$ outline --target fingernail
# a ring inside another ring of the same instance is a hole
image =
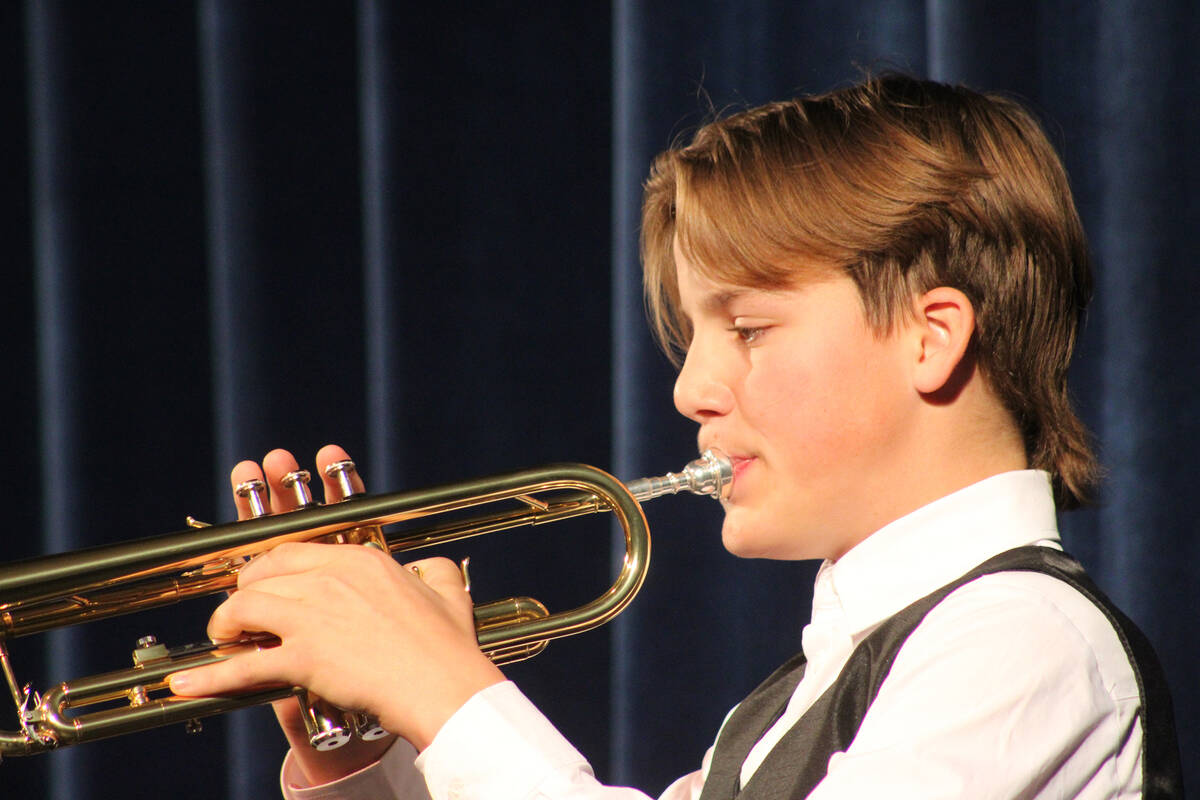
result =
[[[174,674],[167,677],[169,687],[174,694],[183,694],[190,687],[191,682],[185,674]]]

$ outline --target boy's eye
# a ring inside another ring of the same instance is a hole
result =
[[[732,330],[744,344],[750,344],[759,338],[765,331],[765,327],[733,326]]]

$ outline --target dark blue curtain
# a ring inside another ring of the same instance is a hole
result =
[[[692,427],[670,405],[671,369],[650,339],[642,314],[636,248],[640,186],[652,155],[717,109],[829,88],[878,65],[1019,95],[1042,116],[1070,171],[1097,262],[1098,290],[1077,358],[1073,387],[1110,471],[1097,507],[1063,517],[1066,543],[1155,641],[1172,682],[1189,783],[1200,786],[1196,542],[1189,499],[1200,441],[1194,396],[1200,388],[1200,272],[1191,244],[1200,222],[1196,199],[1200,14],[1192,2],[781,1],[559,4],[535,10],[489,9],[453,2],[412,9],[401,3],[28,3],[0,7],[4,265],[8,515],[0,561],[179,530],[184,515],[229,519],[225,473],[234,462],[286,445],[305,457],[330,440],[355,452],[371,489],[399,489],[558,460],[594,462],[626,477],[676,468],[695,453]],[[726,710],[799,644],[815,565],[738,562],[720,549],[716,506],[693,497],[648,505],[655,540],[652,573],[634,607],[605,632],[554,643],[544,656],[508,670],[608,779],[655,792],[697,764]],[[208,721],[198,737],[170,728],[0,764],[4,796],[53,798],[272,797],[282,745],[269,711],[255,708]],[[553,605],[609,578],[612,539],[603,528],[594,537],[531,536],[470,547],[478,598],[530,592]],[[174,644],[200,638],[211,601],[9,643],[20,677],[39,685],[123,666],[137,636],[152,632]]]

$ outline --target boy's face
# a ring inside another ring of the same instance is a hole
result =
[[[718,447],[732,458],[735,472],[731,496],[724,503],[723,545],[736,556],[784,559],[837,558],[894,517],[893,479],[904,483],[902,454],[910,448],[917,397],[910,375],[911,338],[898,333],[880,337],[868,326],[855,283],[843,274],[823,274],[787,290],[758,290],[710,280],[698,274],[676,244],[675,257],[682,310],[691,321],[692,339],[674,390],[677,410],[700,424],[699,448]]]

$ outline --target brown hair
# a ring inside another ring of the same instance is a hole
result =
[[[1073,411],[1067,392],[1067,369],[1081,317],[1092,290],[1086,242],[1063,167],[1037,122],[1021,105],[1003,97],[888,73],[831,93],[764,105],[704,125],[688,145],[674,147],[657,156],[645,187],[642,238],[646,298],[654,330],[670,354],[686,348],[690,333],[679,308],[672,245],[673,238],[706,276],[745,286],[782,289],[815,269],[840,269],[857,283],[869,322],[882,334],[912,310],[912,298],[942,284],[961,290],[975,307],[976,327],[972,348],[982,375],[1019,425],[1031,466],[1051,472],[1060,506],[1071,508],[1084,501],[1100,474],[1084,426]]]

